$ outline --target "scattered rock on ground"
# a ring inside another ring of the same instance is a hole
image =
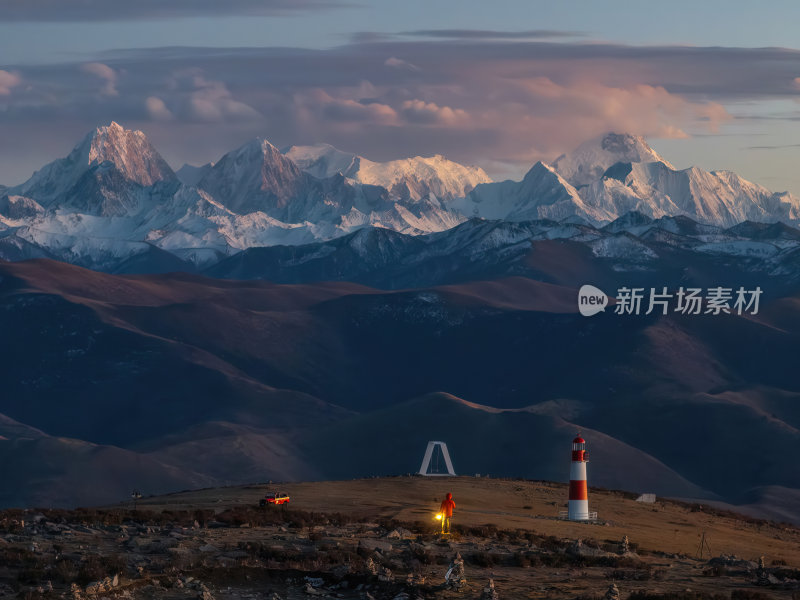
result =
[[[493,579],[489,579],[488,584],[484,588],[481,596],[481,600],[498,600],[499,597],[496,591]]]
[[[609,587],[604,596],[605,600],[620,600],[620,591],[615,583],[610,583]]]

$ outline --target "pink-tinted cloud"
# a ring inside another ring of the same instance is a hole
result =
[[[362,146],[368,131],[378,132],[377,139],[403,146],[414,137],[419,145],[415,153],[441,152],[475,164],[492,160],[525,165],[539,159],[550,159],[588,139],[611,130],[664,138],[688,137],[687,131],[715,131],[731,117],[721,103],[690,98],[668,92],[664,87],[637,83],[625,85],[607,85],[587,77],[571,77],[569,81],[557,82],[547,77],[494,77],[491,72],[473,69],[474,78],[443,84],[420,84],[343,86],[297,93],[289,102],[305,135],[314,132],[317,141],[332,141],[346,147]],[[342,125],[357,124],[357,128]]]
[[[714,133],[730,119],[726,106],[733,101],[796,97],[800,52],[778,49],[660,47],[481,40],[479,44],[454,39],[438,42],[417,38],[413,42],[397,38],[366,41],[327,50],[272,48],[168,48],[117,52],[89,65],[30,65],[15,67],[12,75],[0,76],[0,94],[4,94],[0,125],[43,127],[54,133],[81,122],[86,129],[114,119],[137,125],[175,145],[183,143],[191,161],[201,135],[207,136],[205,161],[258,134],[280,146],[324,141],[381,160],[419,154],[441,153],[455,160],[486,166],[512,163],[522,169],[538,159],[548,160],[589,138],[613,129],[657,138]],[[107,92],[114,89],[119,95],[98,94],[98,78]]]
[[[11,89],[17,86],[21,83],[21,79],[19,75],[15,73],[3,70],[0,70],[0,96],[7,96],[11,94]]]
[[[223,81],[207,77],[202,69],[193,67],[185,69],[179,69],[169,74],[164,84],[145,100],[145,107],[148,115],[151,119],[163,121],[172,120],[189,122],[226,123],[237,121],[257,121],[263,118],[261,113],[251,105],[234,95]]]
[[[168,121],[173,120],[174,116],[160,97],[150,96],[145,99],[145,107],[149,116],[154,120],[159,121]]]
[[[461,109],[454,109],[448,106],[440,106],[433,102],[427,102],[417,99],[404,101],[401,106],[401,112],[408,122],[431,125],[468,126],[468,116],[467,112]]]
[[[378,102],[363,101],[360,97],[335,97],[323,89],[313,89],[293,96],[294,108],[307,126],[312,127],[328,124],[346,124],[355,123],[361,125],[392,125],[397,123],[398,114],[391,106]]]
[[[686,129],[717,131],[720,125],[731,118],[722,104],[708,101],[696,101],[669,92],[663,87],[636,83],[625,86],[611,86],[589,79],[574,79],[567,83],[557,83],[546,77],[536,77],[531,79],[516,81],[507,91],[509,95],[483,114],[483,126],[502,128],[513,155],[534,157],[551,154],[561,147],[575,145],[586,139],[611,130],[629,132],[650,137],[672,138],[687,137]]]
[[[83,64],[81,69],[86,73],[90,74],[102,80],[103,84],[101,94],[108,96],[117,96],[118,92],[116,88],[117,74],[114,69],[105,64],[97,62]]]
[[[230,120],[255,120],[261,117],[257,110],[245,103],[235,99],[224,83],[217,81],[211,81],[199,76],[194,79],[196,90],[192,92],[189,101],[189,114],[198,120],[212,122]]]

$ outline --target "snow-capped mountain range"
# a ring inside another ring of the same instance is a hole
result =
[[[327,144],[319,144],[312,146],[291,146],[284,151],[285,155],[302,169],[318,178],[326,178],[340,174],[358,183],[383,187],[400,199],[418,201],[430,194],[447,201],[466,196],[477,184],[490,183],[491,179],[481,168],[464,166],[437,155],[430,157],[417,157],[378,163],[351,153],[343,152]]]
[[[492,182],[481,168],[463,166],[439,156],[411,158],[380,163],[324,145],[290,147],[281,151],[264,139],[256,139],[203,167],[185,166],[175,173],[141,132],[128,130],[113,122],[88,134],[66,157],[47,164],[22,185],[0,189],[0,257],[12,260],[45,256],[106,271],[149,269],[157,262],[165,271],[188,263],[204,269],[247,248],[306,244],[333,239],[366,227],[379,227],[414,236],[449,230],[474,217],[515,222],[543,219],[601,227],[632,211],[650,219],[684,216],[704,224],[727,228],[744,221],[800,223],[800,200],[788,193],[773,193],[730,172],[708,172],[695,168],[678,171],[637,136],[610,133],[556,159],[552,165],[537,162],[521,181]]]
[[[594,225],[608,223],[631,211],[635,211],[655,219],[666,216],[686,216],[701,223],[729,227],[747,220],[772,223],[778,221],[795,224],[800,220],[800,199],[787,192],[774,193],[760,185],[750,182],[729,171],[705,171],[696,167],[678,170],[649,147],[642,137],[610,133],[598,139],[587,141],[570,154],[559,156],[551,166],[538,162],[520,182],[509,181],[478,185],[457,204],[461,212],[485,218],[521,221],[534,218],[563,219],[582,219]]]

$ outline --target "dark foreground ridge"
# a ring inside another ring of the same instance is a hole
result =
[[[251,486],[197,491],[139,500],[137,508],[122,506],[99,509],[5,511],[0,514],[0,593],[23,598],[201,598],[205,600],[282,599],[314,597],[355,599],[536,598],[618,598],[638,600],[760,600],[795,598],[800,586],[800,530],[679,502],[638,503],[624,493],[591,491],[590,500],[603,517],[596,525],[559,521],[551,516],[566,487],[549,483],[462,478],[443,480],[397,478],[291,485],[294,507],[258,508],[258,499],[270,486]],[[431,517],[445,489],[452,489],[458,502],[452,536],[440,536]],[[458,576],[445,583],[445,574],[455,561]],[[708,544],[698,548],[698,532],[702,530]],[[758,564],[760,551],[768,554],[763,569]]]

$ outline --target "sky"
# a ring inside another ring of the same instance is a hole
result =
[[[254,137],[265,137],[277,146],[325,142],[375,160],[437,154],[482,167],[494,178],[519,178],[536,160],[551,160],[588,139],[613,131],[642,135],[674,166],[732,170],[775,191],[800,191],[800,41],[795,26],[800,20],[800,3],[775,0],[766,8],[735,0],[656,3],[615,0],[503,0],[490,3],[465,0],[350,1],[343,0],[0,0],[0,184],[19,184],[44,163],[64,155],[92,129],[112,121],[143,130],[173,167],[210,162]]]

